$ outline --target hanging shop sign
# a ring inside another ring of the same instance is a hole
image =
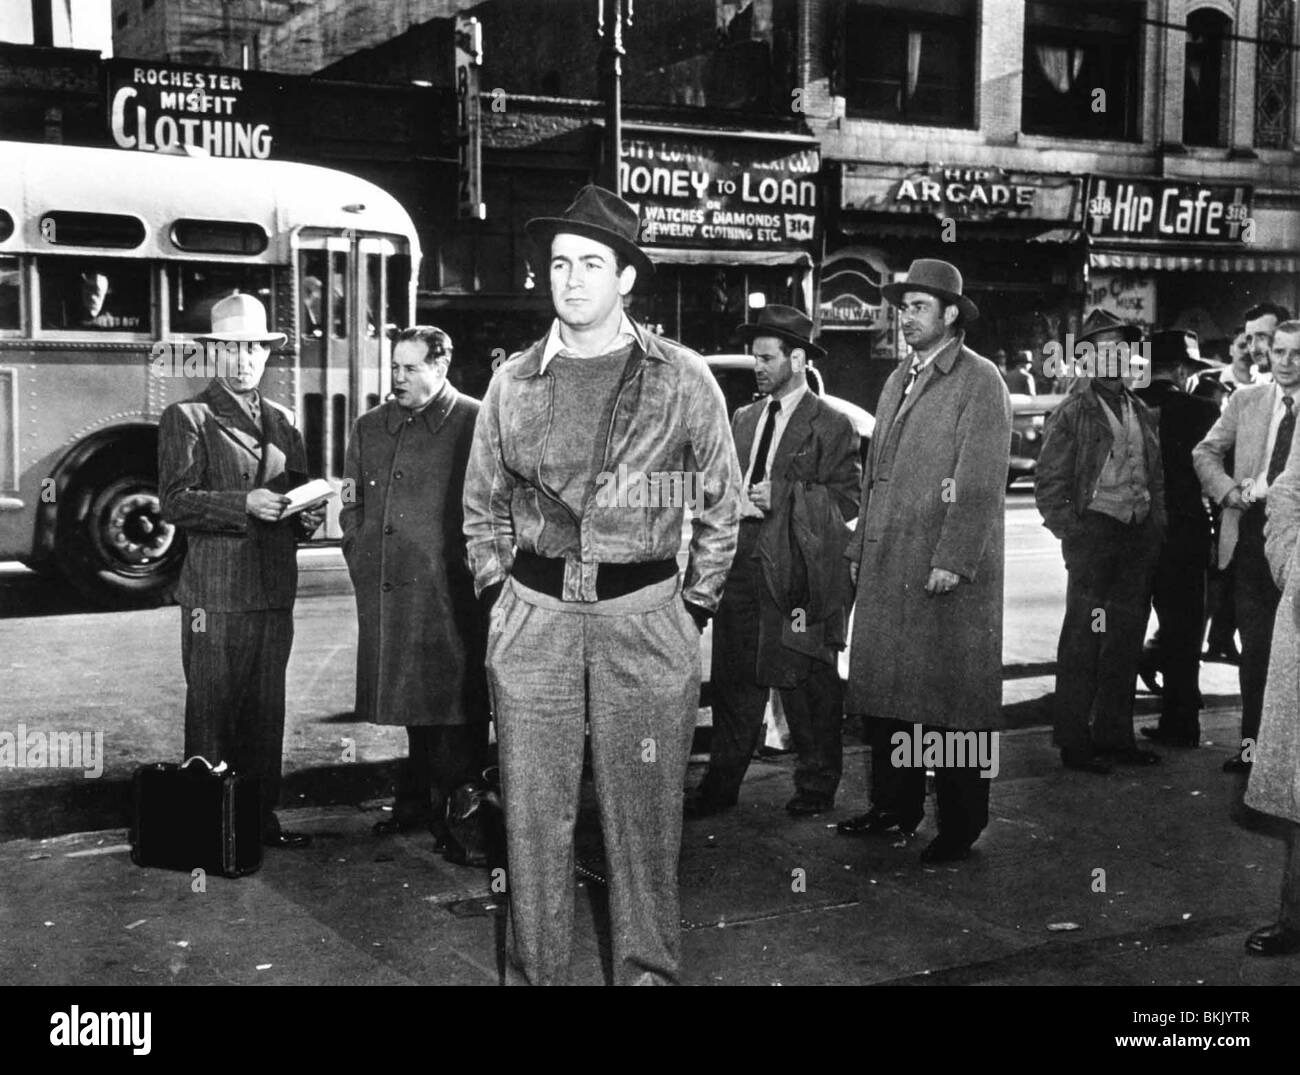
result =
[[[178,151],[190,146],[216,157],[271,158],[276,135],[268,118],[271,89],[265,76],[255,72],[209,69],[134,61],[106,61],[111,136],[118,148],[148,151]]]
[[[716,143],[686,138],[633,136],[624,138],[620,168],[621,195],[639,210],[643,223],[640,241],[648,247],[737,247],[769,249],[810,246],[815,241],[820,212],[820,152],[814,147],[792,150],[788,144],[721,138]]]
[[[1095,239],[1123,238],[1231,243],[1249,242],[1254,237],[1251,215],[1252,188],[1244,185],[1216,185],[1136,179],[1119,179],[1095,176],[1090,178],[1085,214],[1086,234]]]
[[[822,329],[885,331],[890,324],[890,307],[881,294],[881,287],[893,277],[880,252],[868,247],[850,247],[829,256],[823,263],[819,300],[818,319]]]
[[[1066,222],[1077,220],[1083,186],[1081,177],[1012,172],[997,168],[940,165],[919,170],[902,166],[849,164],[844,167],[841,191],[841,209],[857,211],[917,214],[968,220],[1023,219]]]

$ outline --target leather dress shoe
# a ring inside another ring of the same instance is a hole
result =
[[[1161,760],[1159,755],[1153,752],[1135,746],[1107,752],[1110,759],[1119,764],[1139,766],[1150,766],[1159,764]]]
[[[283,830],[277,833],[264,835],[262,839],[262,844],[267,847],[286,849],[302,849],[311,845],[311,837],[307,834]]]
[[[1142,735],[1149,740],[1163,745],[1184,748],[1198,748],[1200,744],[1199,739],[1199,733],[1192,735],[1179,735],[1162,732],[1158,726],[1148,726],[1140,729]]]
[[[787,804],[785,808],[788,813],[795,816],[816,816],[831,809],[833,805],[833,800],[799,791]]]
[[[838,823],[835,828],[838,834],[848,836],[871,836],[884,835],[893,831],[909,837],[914,836],[922,817],[904,819],[900,815],[873,807],[869,812]]]
[[[920,861],[925,864],[939,864],[963,860],[971,854],[971,845],[939,834],[921,853]]]
[[[1300,951],[1300,930],[1288,927],[1279,922],[1259,929],[1250,934],[1245,943],[1245,950],[1252,955],[1269,956],[1292,954]]]
[[[1103,775],[1113,772],[1113,766],[1104,758],[1096,754],[1081,753],[1077,754],[1072,752],[1062,751],[1061,755],[1062,765],[1068,769]]]
[[[723,801],[708,795],[696,795],[686,799],[684,806],[684,818],[691,820],[701,819],[717,815],[736,806],[738,800]]]
[[[1224,762],[1221,770],[1226,773],[1250,773],[1253,763],[1247,761],[1239,755],[1236,755]]]

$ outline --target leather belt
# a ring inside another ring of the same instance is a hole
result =
[[[620,597],[675,576],[678,570],[676,558],[657,561],[622,563],[597,563],[596,588],[597,600],[606,600]],[[517,550],[510,574],[526,587],[558,599],[562,599],[566,559],[543,557],[529,551]]]

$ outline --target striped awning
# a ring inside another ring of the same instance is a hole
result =
[[[1300,255],[1277,252],[1251,252],[1177,248],[1160,250],[1144,249],[1092,248],[1089,252],[1089,266],[1094,269],[1112,269],[1148,271],[1213,272],[1236,273],[1294,273],[1300,270]]]

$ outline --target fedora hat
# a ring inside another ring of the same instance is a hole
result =
[[[1138,326],[1123,321],[1112,313],[1097,307],[1084,320],[1079,333],[1075,340],[1076,344],[1084,342],[1099,342],[1097,338],[1106,333],[1117,333],[1119,338],[1116,342],[1122,342],[1130,344],[1141,342],[1143,335],[1142,329]]]
[[[950,263],[936,259],[915,259],[910,266],[905,280],[884,285],[880,290],[885,298],[896,306],[901,304],[903,295],[910,291],[919,291],[934,295],[948,304],[956,304],[961,311],[964,321],[969,322],[979,318],[979,310],[975,303],[963,295],[963,279],[959,270]]]
[[[654,273],[654,265],[637,244],[636,239],[640,229],[640,218],[637,210],[616,194],[600,186],[587,185],[579,191],[574,201],[560,217],[542,217],[529,219],[524,230],[549,260],[552,239],[559,233],[577,234],[605,244],[624,256],[637,270],[639,276],[648,276]]]
[[[1184,365],[1198,372],[1217,368],[1211,363],[1202,359],[1199,352],[1199,341],[1196,333],[1184,330],[1160,330],[1149,335],[1150,360],[1153,368],[1168,368]]]
[[[756,322],[739,325],[736,333],[747,343],[751,343],[757,336],[774,336],[805,350],[808,358],[825,358],[826,350],[811,341],[813,322],[807,315],[792,307],[776,304],[764,306],[759,312]]]
[[[255,296],[237,292],[216,302],[211,309],[211,329],[208,333],[197,335],[195,339],[237,342],[262,342],[274,347],[284,344],[287,338],[285,334],[267,331],[265,308]]]

